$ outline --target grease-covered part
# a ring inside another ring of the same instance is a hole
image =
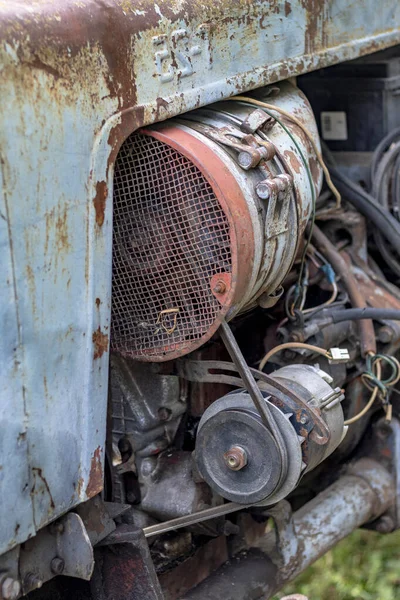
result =
[[[272,415],[281,432],[287,452],[286,462],[279,454],[276,441],[256,410],[252,400],[246,390],[236,390],[214,402],[205,412],[199,424],[196,442],[195,458],[198,469],[205,481],[219,494],[232,501],[244,504],[259,503],[266,506],[277,502],[289,494],[299,482],[300,477],[317,466],[338,447],[346,432],[341,404],[343,397],[341,389],[331,387],[332,379],[328,374],[312,366],[299,364],[284,367],[273,373],[268,391],[263,393]],[[317,414],[327,424],[328,436],[324,443],[310,435],[315,427],[314,419]],[[226,458],[232,455],[235,460],[233,469]],[[289,396],[282,393],[282,386],[286,386]],[[234,448],[239,448],[241,453],[231,453]],[[273,390],[273,381],[281,386]]]
[[[228,319],[265,301],[276,292],[292,265],[307,222],[312,213],[312,198],[318,196],[322,182],[322,170],[319,166],[311,171],[309,164],[317,159],[311,143],[298,125],[288,121],[285,130],[277,123],[265,134],[261,129],[249,134],[242,132],[241,124],[251,118],[254,108],[238,102],[215,104],[188,114],[184,118],[134,133],[124,142],[116,161],[114,180],[114,221],[112,324],[111,344],[116,351],[143,361],[164,361],[188,353],[205,343],[217,330],[223,318]],[[280,93],[270,101],[292,114],[307,128],[315,146],[319,147],[318,131],[310,105],[301,92],[287,81],[274,89]],[[269,89],[258,91],[258,97],[268,99]],[[269,191],[260,191],[261,184]]]

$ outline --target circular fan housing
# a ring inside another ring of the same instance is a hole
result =
[[[253,108],[238,102],[223,102],[132,134],[125,140],[116,159],[114,177],[113,230],[112,348],[126,356],[145,361],[163,361],[180,357],[203,345],[217,330],[221,322],[257,305],[268,307],[278,300],[282,282],[291,268],[303,233],[312,211],[312,186],[318,195],[322,177],[311,143],[297,125],[288,121],[284,128],[276,125],[265,132],[260,128],[247,137],[240,125],[251,126]],[[273,101],[300,117],[318,145],[318,133],[312,111],[306,99],[297,88],[283,82],[280,95]],[[264,159],[246,166],[240,158],[251,154],[240,151],[250,146]],[[272,191],[270,195],[260,194],[259,182]],[[274,151],[265,156],[267,146]]]
[[[144,130],[130,136],[123,145],[116,160],[114,181],[112,347],[122,353],[141,360],[162,361],[181,356],[197,348],[212,336],[230,309],[244,294],[251,278],[254,259],[254,236],[252,219],[240,185],[232,172],[211,147],[184,129],[176,127],[164,127],[158,130]]]

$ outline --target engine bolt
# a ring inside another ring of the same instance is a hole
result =
[[[303,414],[301,415],[299,420],[302,425],[304,425],[308,423],[308,419],[307,415]]]
[[[31,591],[35,589],[39,589],[42,587],[43,583],[39,576],[31,572],[27,573],[24,579],[24,586],[30,591]]]
[[[62,534],[64,531],[64,527],[63,523],[59,521],[55,521],[49,525],[49,532],[53,535]]]
[[[378,338],[381,342],[386,344],[392,342],[394,337],[394,332],[392,328],[390,326],[384,325],[379,329],[378,334]]]
[[[171,410],[165,407],[160,407],[158,410],[158,416],[161,422],[162,421],[166,421],[170,418],[171,414]]]
[[[237,471],[243,469],[247,464],[247,455],[245,451],[242,447],[238,446],[233,446],[231,449],[224,453],[224,460],[227,467],[232,470]]]
[[[219,279],[213,289],[214,293],[221,294],[225,293],[226,289],[226,285],[224,281]]]
[[[3,580],[1,588],[2,598],[5,600],[16,600],[19,595],[21,590],[21,586],[19,582],[11,577],[7,577]]]
[[[64,570],[65,564],[63,559],[59,557],[54,557],[51,561],[50,568],[51,566],[51,570],[55,575],[59,575],[62,574]]]
[[[271,187],[269,183],[264,181],[257,183],[256,190],[257,196],[261,199],[267,200],[270,198],[271,194]]]

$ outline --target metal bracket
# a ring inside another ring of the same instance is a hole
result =
[[[94,566],[93,549],[87,532],[81,517],[77,514],[71,512],[38,533],[35,537],[28,540],[21,546],[19,566],[23,595],[42,586],[43,582],[61,574],[86,580],[90,580]]]
[[[291,506],[288,501],[283,500],[274,506],[269,508],[264,514],[268,515],[274,520],[276,531],[276,547],[279,557],[278,564],[279,572],[279,576],[284,581],[290,578],[295,571],[297,566],[298,552],[298,539],[296,535]]]
[[[164,596],[155,571],[147,542],[142,529],[125,524],[119,526],[103,543],[108,545],[96,549],[96,565],[91,583],[92,593],[94,600],[164,600]]]
[[[257,167],[262,160],[269,161],[275,156],[276,152],[275,146],[270,142],[260,142],[253,134],[246,134],[234,127],[228,125],[222,128],[215,128],[204,125],[196,128],[204,135],[216,142],[232,149],[238,152],[238,164],[245,170],[249,170]]]
[[[234,375],[238,372],[236,365],[226,361],[200,361],[181,359],[177,364],[180,376],[190,381],[194,381],[210,383],[225,383],[237,387],[246,388],[245,383],[241,378]],[[273,396],[277,390],[292,400],[299,409],[309,414],[313,427],[309,434],[310,439],[318,445],[324,445],[330,440],[330,434],[327,425],[320,416],[317,411],[312,411],[310,406],[306,403],[289,388],[282,384],[278,379],[274,379],[265,373],[252,368],[248,367],[254,378],[258,380],[257,387],[266,391]]]

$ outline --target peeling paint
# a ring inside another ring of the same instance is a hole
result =
[[[101,181],[96,184],[96,195],[93,201],[94,206],[96,215],[96,222],[99,227],[103,226],[104,221],[105,209],[108,192],[108,189],[106,181]]]
[[[92,339],[94,347],[94,354],[93,356],[94,360],[102,357],[104,352],[108,351],[109,342],[109,338],[107,334],[104,334],[101,330],[99,325],[97,330],[93,332]]]
[[[91,461],[89,479],[85,492],[87,497],[89,498],[99,493],[103,488],[103,479],[102,456],[102,451],[99,446],[94,452]]]

